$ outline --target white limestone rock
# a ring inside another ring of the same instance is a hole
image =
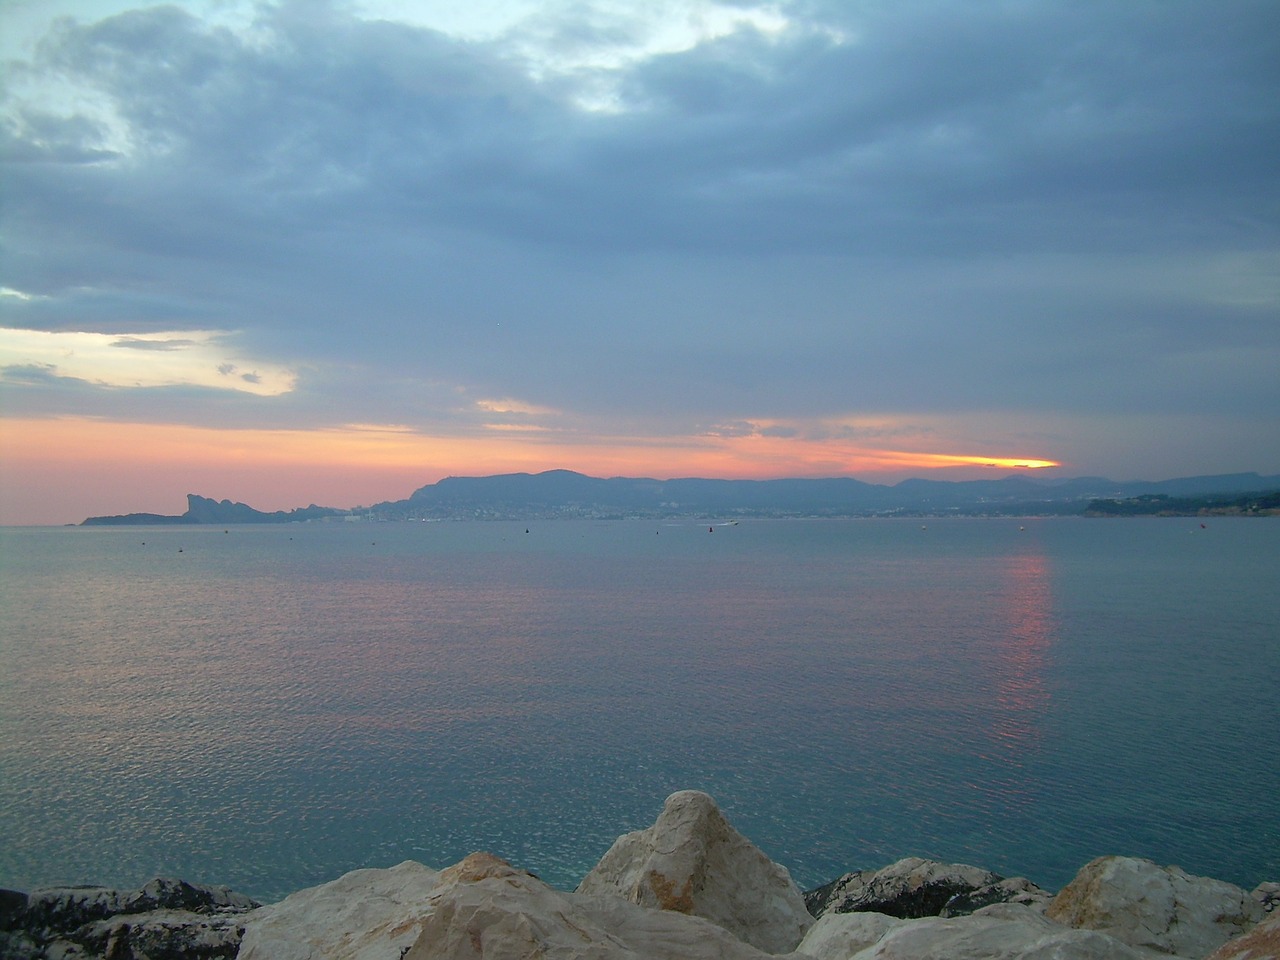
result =
[[[440,874],[412,860],[388,869],[365,869],[353,871],[331,882],[294,893],[279,903],[263,907],[244,917],[245,931],[237,960],[395,960],[416,942],[422,925],[433,909],[431,898],[438,885]]]
[[[1023,905],[999,904],[970,915],[952,918],[930,917],[902,921],[891,929],[873,946],[840,960],[1150,960],[1157,955],[1127,945],[1096,931],[1070,929],[1049,920],[1032,908]]]
[[[798,952],[812,956],[817,960],[847,960],[855,954],[874,945],[891,930],[910,921],[874,912],[856,912],[852,913],[827,913],[817,919],[805,935],[798,947]]]
[[[577,893],[619,895],[635,904],[700,917],[727,929],[741,940],[769,953],[781,953],[794,949],[814,921],[805,907],[803,896],[785,868],[774,863],[727,822],[710,796],[696,791],[683,791],[670,795],[653,827],[621,836],[578,886]]]
[[[772,960],[771,956],[740,941],[715,923],[676,912],[641,907],[613,894],[600,895],[558,892],[536,878],[488,854],[474,854],[441,874],[431,915],[425,919],[420,936],[403,960],[664,960]],[[792,960],[808,960],[792,953]]]
[[[1102,931],[1128,944],[1189,958],[1204,958],[1226,941],[1245,932],[1263,918],[1263,906],[1242,889],[1223,881],[1189,875],[1177,867],[1163,868],[1148,860],[1113,856],[1099,858],[1086,865],[1049,905],[1046,915],[1068,926]]]

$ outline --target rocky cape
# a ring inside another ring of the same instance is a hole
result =
[[[807,894],[800,891],[785,868],[773,862],[730,824],[710,797],[695,790],[670,795],[653,826],[620,837],[572,893],[553,889],[534,875],[485,852],[438,871],[411,860],[387,869],[363,869],[264,907],[225,888],[158,879],[137,892],[81,887],[0,893],[0,960],[186,960],[638,960],[986,960],[1261,960],[1280,957],[1280,885],[1266,882],[1252,891],[1132,857],[1102,857],[1084,866],[1070,884],[1054,895],[1023,878],[1005,878],[972,866],[909,858],[878,870],[851,872]]]
[[[313,505],[288,511],[262,512],[242,503],[226,500],[218,501],[193,494],[187,494],[188,507],[184,515],[174,516],[145,513],[92,517],[83,521],[81,525],[183,525],[206,524],[270,524],[333,519],[349,515],[349,511]]]
[[[443,519],[549,519],[815,517],[924,516],[992,516],[1113,515],[1137,513],[1155,497],[1164,513],[1260,515],[1277,512],[1280,477],[1250,473],[1182,478],[1173,480],[1117,482],[1097,477],[1043,480],[1025,475],[970,481],[905,480],[893,485],[872,484],[849,478],[756,480],[595,478],[564,469],[533,474],[521,473],[482,477],[450,477],[417,489],[409,498],[346,510],[315,506],[265,513],[243,504],[188,494],[188,509],[181,517],[142,513],[87,518],[84,525],[279,523],[338,519],[395,521]]]

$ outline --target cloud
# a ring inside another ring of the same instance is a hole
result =
[[[198,345],[199,341],[187,338],[171,338],[163,339],[136,337],[119,337],[109,343],[109,347],[154,351],[173,351],[182,350]],[[218,372],[223,372],[223,367],[228,365],[221,365]]]
[[[558,412],[551,408],[543,407],[518,400],[508,398],[506,399],[481,399],[475,401],[475,406],[483,411],[497,413],[510,413],[534,416],[541,416],[554,415]]]
[[[265,374],[255,372],[227,381],[227,373],[235,370],[235,363],[219,362],[228,334],[210,331],[193,332],[193,336],[180,338],[166,334],[143,334],[118,338],[94,332],[47,332],[0,328],[0,360],[5,370],[28,371],[35,369],[43,371],[40,381],[47,386],[53,379],[64,379],[111,389],[130,389],[183,386],[240,390],[266,398],[292,391],[297,376],[292,371],[275,366]],[[30,382],[26,375],[21,375],[10,383]]]
[[[738,422],[716,424],[708,426],[701,432],[708,436],[725,438],[754,436],[762,433],[756,425],[748,421],[736,421]],[[770,434],[775,436],[778,434]]]
[[[45,363],[11,363],[0,367],[0,382],[17,385],[34,386],[46,386],[58,380],[57,368],[53,364]]]
[[[1276,108],[1261,97],[1270,69],[1248,35],[1280,20],[1267,4],[1233,4],[1232,16],[1184,6],[1153,23],[1132,7],[1083,13],[1051,3],[1020,16],[940,2],[927,10],[830,6],[770,34],[746,27],[767,14],[740,7],[738,29],[690,34],[703,42],[654,55],[643,42],[645,31],[615,15],[596,27],[579,17],[531,35],[541,51],[635,45],[647,54],[609,67],[636,108],[603,118],[577,107],[571,78],[537,83],[510,54],[515,39],[465,44],[428,29],[328,14],[304,17],[293,4],[265,8],[255,43],[173,6],[134,11],[90,25],[65,25],[44,46],[44,64],[93,96],[122,126],[134,160],[166,174],[148,193],[204,178],[198,199],[228,201],[233,215],[378,217],[585,246],[605,235],[612,244],[739,250],[937,251],[1012,250],[1029,240],[1077,249],[1170,238],[1166,227],[1206,201],[1244,203],[1270,175],[1264,148],[1277,145]],[[1226,77],[1206,85],[1193,77],[1227,65]],[[92,150],[100,135],[83,128],[78,149]],[[1155,194],[1178,201],[1163,213],[1148,206]],[[1232,178],[1202,179],[1207,170],[1229,170]],[[21,118],[49,117],[28,103]],[[246,202],[271,197],[265,209]]]
[[[41,352],[12,359],[111,388],[110,409],[159,420],[299,426],[389,422],[447,437],[498,427],[608,436],[873,439],[872,432],[957,411],[975,432],[999,414],[1077,417],[1083,431],[1110,414],[1200,416],[1255,423],[1280,402],[1280,238],[1276,235],[1280,10],[1266,0],[1231,0],[1225,5],[875,5],[817,1],[752,4],[669,1],[649,7],[606,2],[517,5],[505,20],[430,20],[425,6],[407,23],[394,4],[263,4],[211,21],[197,5],[141,8],[89,22],[57,22],[31,59],[6,71],[3,104],[6,281],[0,319],[9,329],[65,336],[89,329],[113,346],[87,367]],[[217,399],[147,406],[107,356],[153,357],[129,383]],[[202,332],[235,329],[234,349]]]
[[[31,294],[8,287],[0,287],[0,297],[12,299],[25,302],[41,299],[38,295]]]
[[[793,438],[799,435],[799,431],[797,427],[788,425],[774,424],[759,429],[762,436],[776,437],[786,439]]]

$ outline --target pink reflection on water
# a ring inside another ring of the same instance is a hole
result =
[[[1002,620],[995,634],[997,641],[991,735],[997,750],[997,758],[1017,768],[1037,749],[1043,737],[1041,722],[1052,698],[1044,676],[1055,634],[1056,624],[1053,607],[1049,564],[1045,556],[1037,552],[1028,552],[1008,559],[999,610]]]

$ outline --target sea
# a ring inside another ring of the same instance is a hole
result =
[[[0,530],[0,886],[23,890],[67,883],[135,887],[158,875],[226,885],[266,902],[358,869],[415,860],[440,869],[477,850],[493,852],[562,889],[572,889],[619,835],[651,825],[674,790],[706,790],[732,823],[805,888],[910,856],[973,864],[1057,890],[1097,855],[1139,856],[1245,886],[1280,878],[1280,521],[1253,518],[949,519],[327,523],[249,526],[10,528]]]

